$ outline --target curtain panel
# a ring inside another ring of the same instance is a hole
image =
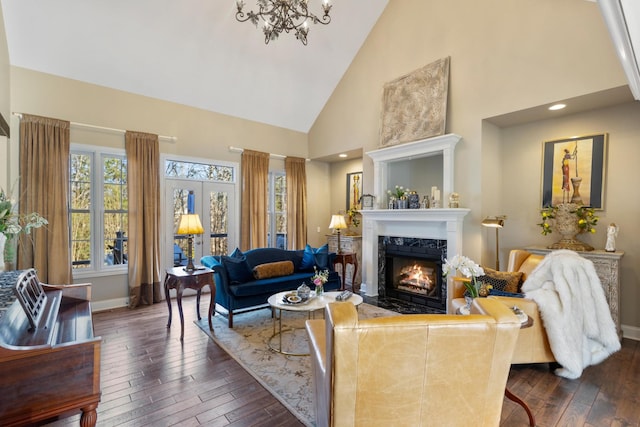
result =
[[[32,230],[29,235],[22,234],[18,251],[18,269],[24,269],[32,267],[37,269],[39,278],[42,282],[52,284],[72,284],[72,275],[69,220],[69,167],[70,145],[70,122],[49,118],[23,114],[20,122],[19,171],[20,180],[19,213],[22,215],[36,211],[48,221],[48,225]]]
[[[285,157],[285,167],[287,191],[287,245],[290,250],[304,249],[307,242],[307,201],[306,178],[306,160],[302,158],[292,157]]]
[[[140,305],[149,305],[163,300],[163,292],[160,282],[160,168],[159,142],[158,135],[128,131],[125,134],[125,144],[127,164],[129,203],[128,212],[128,253],[129,307],[134,308]]]
[[[252,248],[267,247],[267,202],[268,186],[269,154],[267,153],[249,150],[244,150],[241,157],[242,179],[241,216],[241,250],[245,251]]]

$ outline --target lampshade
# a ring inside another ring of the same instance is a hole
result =
[[[332,215],[331,222],[329,226],[329,228],[334,229],[338,229],[338,230],[347,228],[347,226],[343,215]]]
[[[203,234],[204,230],[202,225],[198,214],[183,214],[181,216],[179,225],[176,234]]]
[[[499,216],[497,217],[488,217],[483,220],[481,224],[486,227],[495,228],[503,228],[506,217],[504,216]]]

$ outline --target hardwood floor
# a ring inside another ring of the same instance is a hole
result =
[[[103,394],[98,410],[98,426],[198,426],[302,426],[300,422],[250,375],[193,324],[195,317],[195,297],[187,297],[182,301],[185,312],[185,339],[180,343],[180,325],[174,301],[174,323],[167,331],[167,308],[165,303],[133,310],[121,309],[93,314],[95,334],[103,338],[101,381]],[[538,426],[603,427],[640,426],[640,342],[624,339],[622,350],[599,365],[587,368],[580,379],[571,381],[553,375],[546,365],[521,365],[512,367],[508,384],[511,391],[528,403],[534,413]],[[500,427],[528,426],[528,420],[524,409],[505,398]],[[51,426],[78,426],[79,416],[73,416],[45,424]],[[203,303],[200,312],[205,315],[208,305]]]

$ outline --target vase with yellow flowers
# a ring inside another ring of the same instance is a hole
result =
[[[541,211],[542,222],[538,224],[542,229],[541,234],[546,235],[552,233],[555,229],[562,238],[547,248],[553,249],[568,249],[576,251],[590,251],[594,249],[592,246],[577,239],[577,235],[584,233],[596,233],[595,227],[599,219],[595,214],[594,209],[573,203],[562,203],[555,206],[546,208]]]

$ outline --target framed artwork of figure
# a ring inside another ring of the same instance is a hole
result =
[[[542,208],[558,205],[562,203],[574,203],[602,210],[604,206],[604,189],[608,135],[604,133],[543,142],[542,191]]]

